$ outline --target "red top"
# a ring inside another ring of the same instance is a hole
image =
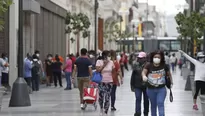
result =
[[[71,58],[73,65],[76,61],[76,58],[74,56],[72,57]]]
[[[115,69],[114,68],[115,71],[113,73],[113,84],[118,85],[119,85],[118,74],[118,73],[120,69],[120,64],[116,61],[114,61]]]

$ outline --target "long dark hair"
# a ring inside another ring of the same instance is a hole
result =
[[[165,61],[164,52],[159,50],[156,51],[151,53],[150,56],[150,63],[153,63],[153,59],[156,54],[159,54],[161,57],[160,65],[165,65]]]

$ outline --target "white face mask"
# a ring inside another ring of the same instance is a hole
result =
[[[66,57],[66,60],[70,58],[68,57]]]
[[[95,57],[91,54],[91,55],[88,56],[91,58]]]
[[[108,60],[111,60],[111,57],[107,57]]]
[[[36,54],[37,57],[41,56],[39,55],[41,54]]]
[[[52,60],[52,57],[47,58],[50,60]]]
[[[33,59],[33,61],[38,61],[38,59]]]
[[[159,64],[161,60],[162,59],[157,58],[153,58],[153,62],[156,64]]]

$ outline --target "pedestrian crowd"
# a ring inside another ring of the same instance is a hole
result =
[[[112,112],[117,110],[115,105],[116,97],[116,93],[117,87],[123,85],[123,78],[129,78],[124,76],[124,69],[129,71],[129,63],[132,68],[132,74],[130,78],[130,87],[132,92],[134,92],[136,100],[135,103],[135,112],[134,116],[140,116],[144,113],[144,116],[148,116],[150,110],[151,112],[151,116],[157,116],[157,109],[159,116],[165,116],[165,109],[164,102],[166,98],[168,88],[170,91],[170,100],[172,103],[173,99],[171,89],[173,84],[172,73],[175,73],[177,64],[178,64],[180,69],[185,62],[184,57],[191,61],[195,66],[197,70],[203,70],[205,59],[205,55],[201,54],[197,54],[197,59],[192,58],[184,52],[180,50],[179,51],[183,56],[178,60],[175,54],[170,55],[159,50],[151,53],[139,52],[128,54],[123,52],[121,53],[111,50],[98,51],[98,53],[92,50],[88,52],[86,48],[82,48],[79,53],[77,53],[75,57],[73,54],[69,54],[66,56],[66,60],[61,56],[57,54],[54,56],[49,53],[44,61],[40,61],[40,51],[36,50],[33,55],[28,54],[24,60],[24,78],[28,85],[28,90],[30,94],[35,91],[39,91],[40,85],[44,79],[47,86],[48,87],[52,86],[57,87],[63,87],[62,77],[65,77],[66,82],[66,86],[64,90],[72,90],[73,84],[77,84],[77,88],[79,89],[80,104],[80,108],[84,111],[88,102],[85,99],[85,94],[88,95],[91,90],[85,93],[85,88],[89,88],[92,82],[94,82],[94,78],[100,78],[100,83],[99,81],[95,83],[97,85],[98,93],[98,101],[100,108],[100,115],[104,116],[108,115],[109,107]],[[0,61],[0,74],[1,84],[6,87],[9,87],[9,79],[8,75],[9,69],[9,65],[7,56],[4,52]],[[205,93],[204,87],[205,83],[205,73],[202,71],[197,71],[195,75],[196,88],[196,92],[194,96],[194,102],[193,109],[198,110],[196,102],[199,91],[203,94]],[[143,104],[144,108],[142,113],[141,103],[143,94]],[[92,101],[94,97],[95,94],[89,97]],[[100,76],[96,76],[95,74],[100,74]],[[151,109],[148,108],[151,104]]]

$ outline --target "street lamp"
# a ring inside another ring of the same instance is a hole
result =
[[[134,23],[132,27],[133,29],[133,53],[135,50],[136,43],[135,38],[135,27]]]
[[[97,12],[99,5],[98,0],[95,0],[94,7],[94,24],[95,28],[94,26],[94,31],[95,45],[95,53],[97,53]],[[96,55],[95,55],[96,57],[98,56]]]
[[[16,107],[31,106],[30,97],[28,92],[28,88],[27,84],[24,79],[23,76],[23,63],[24,65],[23,58],[23,0],[19,0],[19,23],[18,40],[18,76],[16,80],[13,85],[12,90],[11,98],[10,100],[9,107]]]

